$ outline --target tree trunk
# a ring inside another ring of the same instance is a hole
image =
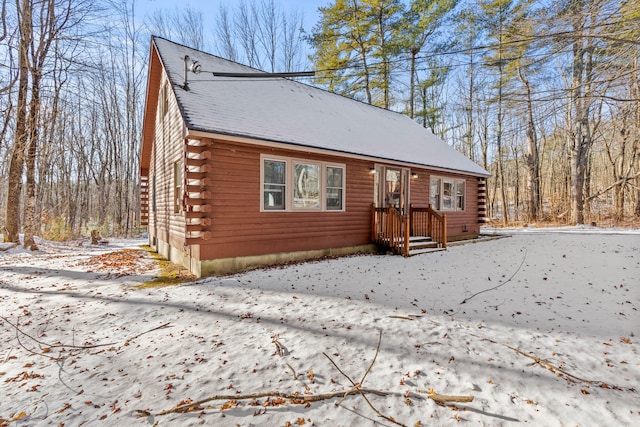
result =
[[[573,43],[572,84],[572,89],[571,93],[573,109],[574,131],[570,153],[571,157],[571,220],[573,224],[584,224],[585,176],[588,158],[592,142],[589,122],[593,73],[593,47],[590,41],[585,41],[583,35],[585,24],[585,16],[578,10],[573,29],[576,37]]]
[[[24,249],[29,249],[36,250],[37,246],[34,239],[37,225],[35,212],[36,202],[36,183],[35,179],[36,157],[38,138],[40,99],[40,74],[38,69],[33,75],[32,83],[29,118],[28,120],[29,134],[26,161],[26,194],[24,212]]]
[[[360,47],[360,51],[362,63],[363,70],[364,74],[363,73],[367,103],[371,105],[372,103],[372,99],[370,79],[370,74],[368,65],[367,60],[365,47],[361,43]]]
[[[531,94],[531,88],[529,82],[524,76],[521,69],[519,67],[518,72],[519,79],[525,87],[527,104],[527,127],[526,131],[527,147],[528,151],[526,156],[528,205],[527,208],[529,221],[537,221],[540,216],[540,173],[538,145],[537,136],[533,116],[533,106]]]
[[[468,75],[469,73],[469,87],[466,111],[467,118],[466,141],[468,156],[471,160],[475,161],[475,152],[473,144],[474,116],[474,98],[476,89],[474,83],[474,62],[473,49],[471,49]],[[484,167],[486,168],[486,153],[485,156],[485,163]]]
[[[415,68],[416,56],[418,52],[414,47],[411,51],[410,72],[410,86],[409,103],[410,117],[412,120],[415,116],[414,114],[415,92]]]
[[[9,167],[6,212],[6,225],[9,241],[19,243],[20,221],[20,209],[22,189],[22,179],[24,167],[24,157],[28,139],[27,126],[27,105],[29,70],[29,48],[31,43],[32,33],[31,4],[26,0],[22,0],[19,13],[20,18],[19,25],[20,40],[19,45],[19,68],[17,108],[14,143]]]
[[[496,144],[497,146],[497,157],[498,175],[502,205],[502,219],[503,225],[507,226],[509,219],[505,184],[504,171],[504,165],[502,141],[502,121],[503,117],[502,108],[503,77],[502,56],[501,58],[502,48],[500,48],[499,69],[498,95],[497,126]]]
[[[573,134],[570,140],[570,147],[569,151],[570,159],[570,178],[571,186],[570,190],[571,202],[571,222],[574,224],[582,224],[584,221],[583,208],[584,204],[583,197],[584,183],[585,157],[584,148],[586,145],[585,138],[588,136],[584,129],[585,125],[584,120],[585,100],[583,94],[584,50],[582,44],[582,39],[578,38],[573,44],[572,87],[572,94]]]

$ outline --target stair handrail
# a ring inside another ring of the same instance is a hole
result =
[[[395,252],[408,257],[409,251],[410,220],[409,215],[402,215],[400,211],[393,206],[385,207],[376,207],[372,203],[372,240],[374,243],[387,246]]]
[[[433,209],[431,204],[429,204],[427,210],[427,218],[428,226],[427,226],[429,233],[433,240],[438,243],[441,248],[447,248],[447,219],[445,214],[442,214]]]

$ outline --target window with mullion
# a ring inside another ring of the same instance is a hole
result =
[[[183,170],[184,166],[182,161],[178,161],[174,163],[174,180],[173,184],[174,190],[173,194],[174,206],[173,210],[174,214],[178,214],[182,213],[183,182]]]
[[[284,161],[265,159],[263,163],[263,210],[286,210],[286,162]]]
[[[465,210],[465,181],[457,181],[456,184],[456,210],[460,211]]]
[[[430,202],[433,209],[444,211],[465,211],[466,188],[465,181],[466,180],[462,179],[435,177],[431,177],[430,186]]]
[[[437,210],[441,209],[440,205],[441,183],[441,179],[437,178],[431,178],[430,193],[430,203],[433,209]]]
[[[326,197],[325,201],[327,210],[343,210],[344,208],[343,196],[344,188],[344,168],[335,166],[326,166]]]

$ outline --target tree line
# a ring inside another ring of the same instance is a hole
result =
[[[0,220],[5,240],[19,241],[19,234],[24,232],[24,246],[36,248],[35,236],[61,240],[89,234],[91,229],[99,229],[103,235],[131,236],[141,233],[139,191],[139,156],[150,38],[153,33],[199,49],[211,49],[211,35],[206,34],[203,13],[189,6],[157,11],[143,17],[137,16],[136,2],[129,0],[1,0],[0,69],[0,119],[3,125],[0,137]],[[221,6],[217,18],[216,50],[223,56],[260,68],[293,70],[305,64],[301,12],[286,13],[275,0],[264,0],[259,2],[239,1],[232,10]]]
[[[240,1],[220,6],[211,23],[200,10],[186,6],[138,16],[135,0],[1,0],[0,65],[0,221],[8,239],[15,242],[22,231],[26,248],[35,244],[34,235],[61,240],[100,229],[103,234],[130,235],[140,233],[138,166],[150,38],[151,33],[267,71],[317,70],[316,78],[304,81],[365,102],[407,114],[493,173],[488,186],[490,217],[504,222],[549,220],[577,224],[612,216],[617,222],[640,217],[640,6],[629,0],[563,0],[549,3],[526,0],[334,0],[319,9],[318,23],[305,32],[302,11],[285,11],[276,0]]]
[[[504,223],[548,221],[576,224],[610,218],[619,223],[626,218],[640,218],[640,3],[624,0],[563,0],[559,1],[505,0],[336,0],[320,9],[321,17],[310,37],[313,67],[321,72],[318,83],[338,93],[409,115],[493,173],[489,183],[489,216]]]

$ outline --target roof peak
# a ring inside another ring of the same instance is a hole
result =
[[[216,71],[223,73],[264,72],[254,68],[153,35],[152,42],[172,86],[185,126],[189,129],[216,134],[223,134],[333,151],[338,153],[348,153],[391,161],[483,176],[490,174],[441,140],[430,131],[405,115],[342,96],[308,84],[287,78],[218,77]],[[188,71],[188,90],[184,89],[185,73],[185,56],[199,62],[203,71],[198,74]],[[154,78],[160,78],[157,72]]]

